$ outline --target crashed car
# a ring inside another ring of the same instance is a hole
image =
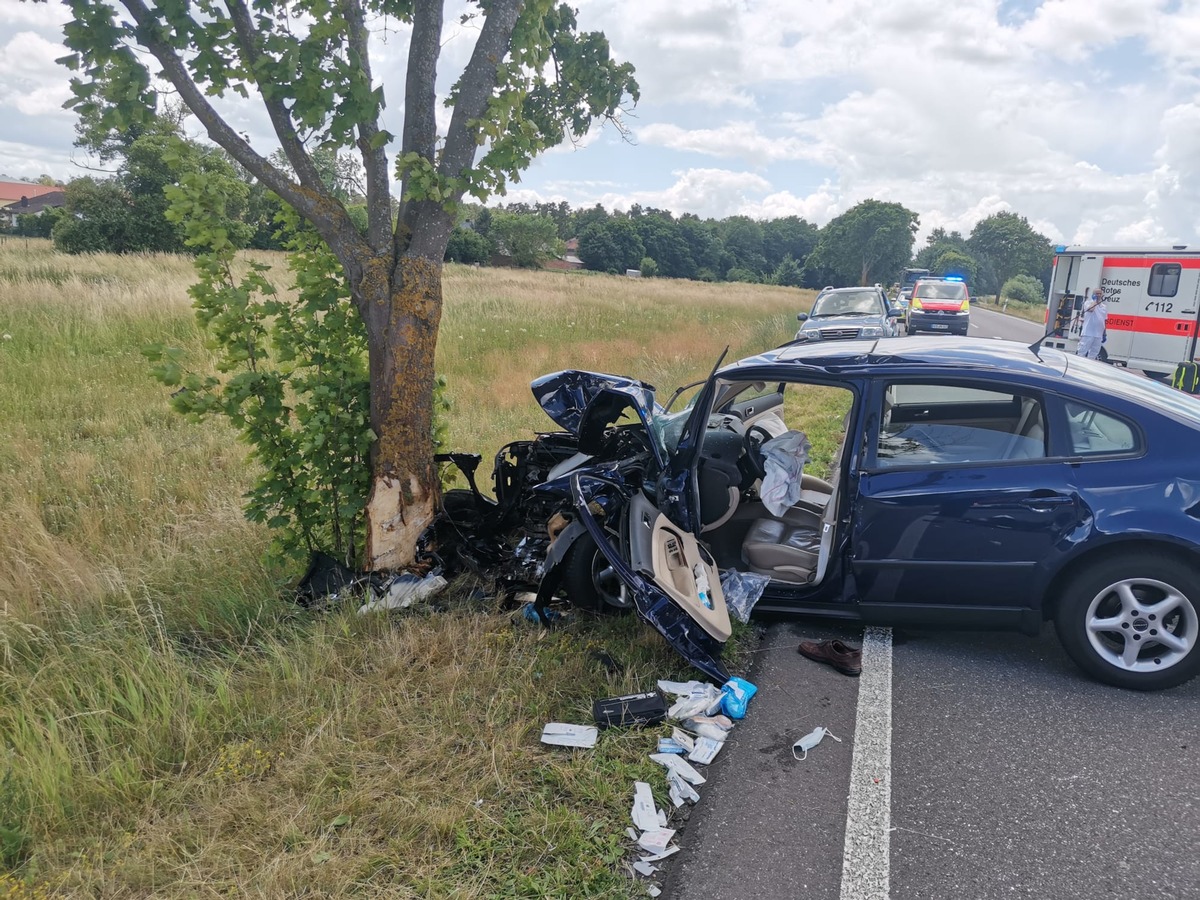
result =
[[[1067,653],[1091,677],[1140,691],[1172,687],[1200,670],[1200,469],[1192,449],[1200,442],[1200,401],[1156,383],[1036,344],[937,338],[925,343],[858,341],[792,344],[715,369],[683,409],[660,405],[653,387],[633,379],[580,371],[559,372],[533,382],[534,397],[565,431],[523,443],[498,462],[496,501],[463,491],[454,502],[477,524],[507,504],[523,538],[509,556],[537,586],[540,608],[558,593],[593,609],[634,609],[695,667],[723,684],[722,647],[732,632],[720,572],[756,573],[768,579],[755,612],[821,617],[839,622],[1007,629],[1034,634],[1051,619]],[[801,432],[813,436],[812,449],[783,509],[763,502],[772,444]]]

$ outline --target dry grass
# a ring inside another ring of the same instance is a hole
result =
[[[307,615],[280,598],[279,586],[296,573],[271,571],[262,564],[265,534],[240,516],[240,495],[249,481],[243,447],[220,425],[193,426],[167,411],[164,389],[148,377],[140,346],[165,339],[205,359],[186,296],[191,263],[174,257],[61,257],[46,242],[9,240],[0,244],[0,369],[0,751],[0,893],[7,896],[609,897],[642,893],[621,869],[632,780],[660,782],[645,755],[655,736],[649,732],[607,733],[592,752],[548,751],[536,741],[541,724],[552,719],[586,721],[593,698],[645,688],[656,678],[687,675],[680,661],[639,622],[577,618],[551,634],[517,622],[487,601],[450,598],[448,608],[370,621],[344,612]],[[735,356],[789,337],[799,295],[791,290],[449,267],[445,281],[446,308],[438,368],[450,378],[454,444],[490,455],[500,443],[550,426],[527,392],[529,378],[557,368],[584,365],[640,375],[666,389],[704,375],[727,341]],[[599,648],[619,659],[624,671],[612,675],[596,660]]]

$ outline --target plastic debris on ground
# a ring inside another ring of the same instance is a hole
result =
[[[688,754],[687,759],[690,761],[706,765],[711,763],[724,744],[709,738],[701,737],[695,743],[694,749]]]
[[[631,817],[636,828],[643,831],[654,830],[662,826],[659,821],[650,785],[639,781],[634,783],[634,801],[631,810]]]
[[[650,897],[655,898],[659,897],[662,893],[660,889],[654,886],[650,886],[652,887],[647,888],[647,892]]]
[[[544,727],[541,737],[541,742],[549,745],[588,749],[594,747],[598,738],[598,730],[595,726],[579,725],[564,723],[547,723]]]
[[[637,842],[638,846],[652,854],[659,854],[666,850],[676,831],[669,828],[655,828],[643,832]]]
[[[643,862],[639,860],[633,863],[632,866],[637,873],[647,877],[651,876],[658,871],[658,867],[650,863]]]
[[[722,688],[722,697],[721,708],[723,713],[733,719],[739,719],[744,718],[751,698],[757,693],[757,687],[751,683],[734,675]]]
[[[526,621],[539,624],[543,624],[543,620],[538,614],[535,604],[532,602],[527,602],[520,608],[520,616]],[[555,622],[561,620],[565,615],[565,613],[555,609],[547,608],[544,610],[546,618],[549,622]]]
[[[697,715],[715,714],[720,708],[722,693],[716,686],[706,682],[693,681],[684,683],[664,681],[658,683],[661,689],[680,698],[667,710],[667,717],[674,719],[684,719]]]
[[[673,738],[665,738],[659,737],[657,747],[657,752],[662,753],[673,753],[679,755],[684,755],[691,751]]]
[[[379,596],[362,605],[358,610],[359,616],[374,612],[407,608],[416,601],[437,592],[448,585],[447,580],[437,573],[419,576],[408,573],[403,573],[393,577],[382,589]]]
[[[694,744],[694,739],[685,731],[675,726],[672,730],[671,739],[684,748],[688,752],[692,751]]]
[[[820,744],[823,738],[827,736],[840,743],[841,739],[834,735],[827,728],[819,726],[795,742],[792,748],[793,756],[799,761],[804,761],[807,757],[809,750]],[[797,755],[798,749],[804,755]]]
[[[779,518],[800,499],[803,468],[811,451],[811,445],[804,432],[789,431],[778,437],[768,440],[760,446],[766,473],[761,483],[759,494],[760,500],[772,515]]]
[[[729,568],[721,573],[721,583],[727,606],[732,614],[744,624],[748,623],[753,608],[771,580],[769,576],[751,572],[743,572]]]
[[[671,754],[663,754],[655,753],[648,756],[651,760],[663,766],[669,770],[675,772],[687,782],[693,785],[705,784],[706,780],[697,770],[681,757]]]
[[[724,715],[716,715],[712,716],[695,716],[685,719],[681,723],[682,727],[700,737],[706,737],[718,741],[726,740],[733,727],[733,721]]]
[[[686,803],[694,804],[699,801],[699,794],[675,771],[667,770],[667,779],[669,790],[669,797],[676,808],[682,807]]]

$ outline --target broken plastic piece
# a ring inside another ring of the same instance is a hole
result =
[[[648,894],[651,898],[657,898],[662,894],[661,889],[656,886],[651,886],[646,889]]]
[[[699,785],[705,783],[706,779],[693,767],[686,761],[680,757],[672,754],[660,754],[656,753],[649,756],[651,760],[662,765],[670,771],[674,771],[687,782],[693,785]]]
[[[792,747],[793,755],[797,760],[802,761],[806,759],[809,750],[818,745],[825,736],[828,736],[840,743],[841,739],[831,733],[827,728],[819,726],[811,732],[795,742]],[[802,751],[803,755],[798,756],[796,752],[798,750]]]
[[[732,719],[740,719],[745,717],[750,700],[757,692],[757,687],[744,679],[734,676],[722,688],[722,700],[721,707],[723,712]]]
[[[681,746],[685,748],[686,752],[690,752],[693,748],[694,744],[694,740],[691,735],[679,728],[673,726],[672,731],[671,739]]]
[[[422,577],[407,573],[403,573],[390,579],[382,596],[367,602],[358,609],[358,614],[363,615],[373,612],[407,608],[414,602],[439,591],[449,583],[440,575],[430,574]]]
[[[650,863],[643,862],[639,860],[639,861],[633,863],[632,867],[637,873],[646,877],[652,876],[659,868]]]
[[[598,729],[594,726],[577,725],[566,723],[547,723],[544,727],[541,737],[542,742],[550,745],[580,748],[590,748],[594,747],[598,738]]]
[[[678,852],[680,848],[674,845],[668,847],[663,851],[659,853],[651,855],[641,856],[640,861],[645,862],[656,862],[666,858]]]

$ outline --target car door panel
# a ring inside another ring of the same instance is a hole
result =
[[[1037,602],[1034,586],[1040,582],[1038,566],[1079,527],[1083,511],[1072,485],[1068,464],[1060,458],[1005,465],[928,467],[862,473],[855,505],[851,555],[860,596],[864,602],[963,606],[1028,607]]]

